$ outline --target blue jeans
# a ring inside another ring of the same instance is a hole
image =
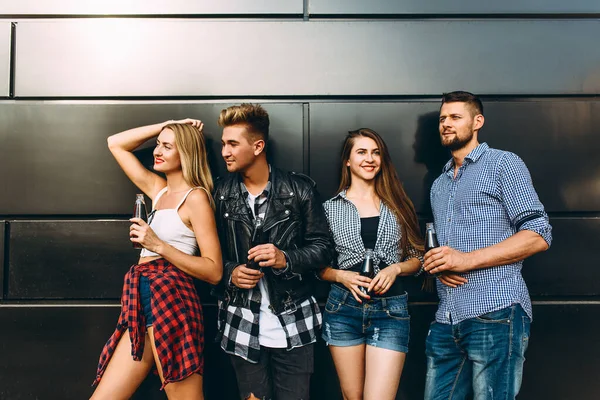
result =
[[[324,312],[322,337],[328,345],[344,347],[362,344],[407,353],[408,349],[410,330],[410,318],[407,306],[407,294],[387,297],[374,297],[370,300],[358,303],[349,291],[334,284],[331,288]]]
[[[432,322],[426,342],[427,370],[425,393],[425,400],[457,400],[473,396],[475,400],[502,399],[514,399],[518,393],[521,385],[525,350],[528,345],[530,326],[530,319],[519,304],[514,304],[509,307],[466,320],[454,325],[450,325]]]
[[[154,322],[154,317],[152,313],[151,301],[152,295],[150,287],[149,279],[145,276],[141,275],[139,282],[139,291],[140,299],[142,310],[145,316],[146,322],[146,327],[152,326]]]

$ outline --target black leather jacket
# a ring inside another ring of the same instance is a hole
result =
[[[263,230],[271,243],[288,255],[288,267],[278,275],[270,268],[263,268],[272,309],[278,314],[286,310],[295,310],[297,306],[313,294],[315,276],[314,271],[330,263],[334,248],[325,214],[313,181],[308,176],[292,172],[287,172],[271,167],[271,189],[268,199],[268,204],[263,226]],[[222,301],[235,306],[248,307],[248,290],[235,287],[230,281],[232,272],[238,265],[246,263],[253,229],[252,217],[240,187],[240,178],[238,174],[231,174],[226,178],[217,180],[214,195],[216,206],[216,219],[223,255],[224,272],[221,284],[216,289],[215,293]]]

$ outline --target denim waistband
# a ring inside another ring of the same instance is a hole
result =
[[[405,306],[407,306],[408,300],[408,296],[406,292],[399,295],[389,296],[373,297],[369,300],[363,300],[362,304],[357,302],[353,295],[345,287],[341,287],[336,284],[331,286],[329,297],[343,303],[356,307],[361,307],[367,304],[371,307],[376,308],[386,308],[390,305],[398,306],[401,302]]]

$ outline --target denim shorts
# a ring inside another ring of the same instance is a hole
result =
[[[145,316],[146,322],[146,327],[153,325],[154,321],[154,316],[152,315],[151,300],[151,292],[149,280],[146,276],[140,275],[139,282],[139,292],[141,307]]]
[[[407,307],[407,294],[395,296],[375,298],[359,304],[350,292],[336,285],[332,285],[325,308],[322,339],[329,345],[344,347],[362,344],[407,353],[410,333],[410,318]]]

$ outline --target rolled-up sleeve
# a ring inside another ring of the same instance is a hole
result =
[[[550,247],[552,239],[552,229],[548,217],[533,185],[530,173],[523,160],[516,155],[512,153],[507,152],[500,162],[500,180],[502,200],[512,224],[516,231],[527,230],[532,231],[540,235]]]

